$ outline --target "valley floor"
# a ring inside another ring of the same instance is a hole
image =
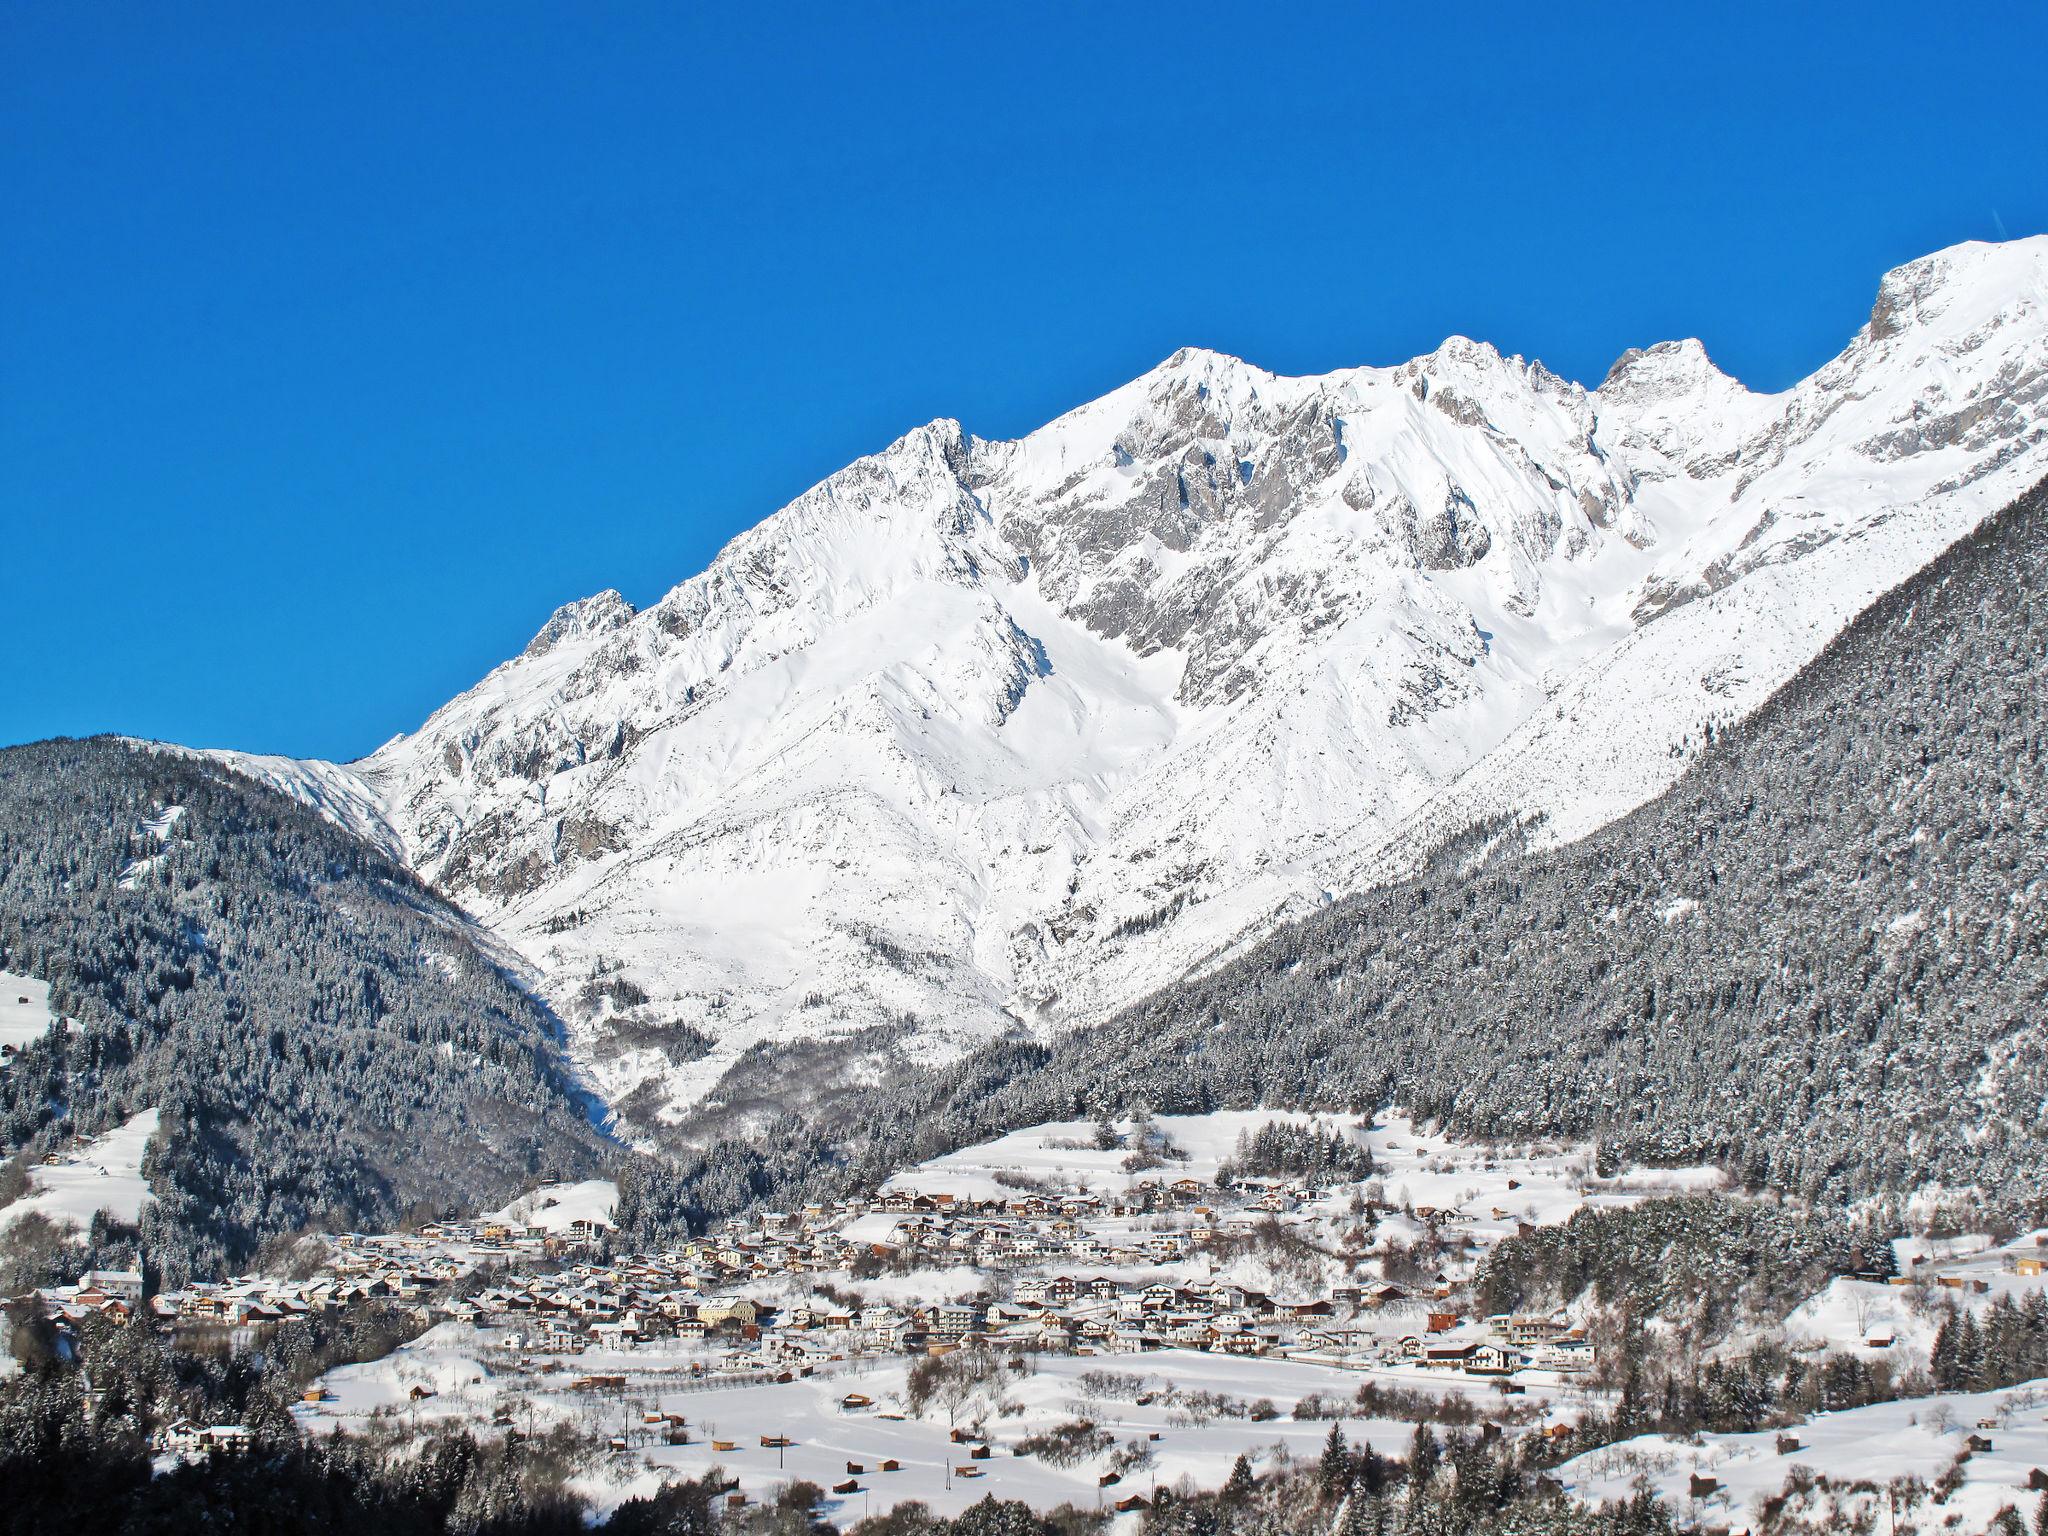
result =
[[[1315,1459],[1335,1422],[1352,1447],[1401,1458],[1420,1420],[1555,1440],[1611,1413],[1600,1308],[1584,1295],[1551,1312],[1481,1316],[1474,1302],[1485,1263],[1503,1243],[1656,1200],[1707,1194],[1741,1202],[1716,1169],[1636,1169],[1601,1178],[1586,1147],[1464,1145],[1389,1113],[1373,1119],[1250,1112],[1031,1127],[898,1173],[870,1198],[757,1216],[659,1253],[617,1252],[612,1184],[544,1186],[489,1214],[401,1233],[336,1235],[310,1277],[245,1277],[140,1299],[140,1276],[102,1273],[43,1293],[60,1329],[110,1308],[189,1348],[257,1349],[290,1319],[396,1307],[431,1327],[384,1357],[328,1370],[292,1411],[307,1437],[343,1436],[400,1457],[438,1426],[513,1445],[561,1428],[587,1449],[571,1486],[599,1512],[676,1480],[718,1475],[728,1500],[753,1508],[798,1478],[831,1490],[823,1513],[842,1525],[913,1500],[950,1515],[991,1493],[1034,1505],[1140,1509],[1161,1489],[1216,1489],[1240,1455],[1261,1475]],[[1788,1432],[1626,1439],[1568,1460],[1553,1474],[1565,1494],[1591,1505],[1652,1491],[1684,1522],[1742,1529],[1779,1498],[1817,1530],[1862,1516],[1890,1478],[1919,1478],[1918,1505],[1899,1509],[1897,1530],[1978,1530],[2048,1465],[2048,1383],[1995,1392],[1916,1397],[1819,1417]],[[1802,1360],[1852,1359],[1902,1380],[1924,1371],[1944,1319],[2048,1301],[2039,1233],[1999,1245],[1987,1237],[1896,1240],[1897,1279],[1834,1275],[1781,1319],[1747,1319],[1713,1351],[1724,1358],[1769,1339]],[[1320,1158],[1315,1172],[1252,1173],[1259,1148]],[[188,1427],[159,1444],[177,1456],[209,1453]]]

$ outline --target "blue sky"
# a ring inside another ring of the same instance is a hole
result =
[[[1624,346],[1689,334],[1753,387],[1783,387],[1830,357],[1864,319],[1882,270],[1950,242],[2048,230],[2048,117],[2038,107],[2048,8],[1916,6],[1468,7],[1108,5],[743,7],[475,4],[383,7],[52,5],[3,0],[0,108],[0,648],[0,742],[103,730],[346,759],[407,728],[523,643],[557,603],[613,585],[643,604],[701,567],[721,543],[844,462],[942,414],[987,437],[1019,434],[1192,342],[1293,372],[1402,360],[1462,331],[1594,383]]]

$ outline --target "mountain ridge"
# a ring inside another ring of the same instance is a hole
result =
[[[505,935],[540,969],[583,1065],[641,1132],[706,1099],[751,1049],[843,1039],[850,1073],[880,1031],[927,1060],[1019,1027],[1042,1031],[1097,1018],[1344,891],[1387,878],[1456,827],[1500,814],[1540,817],[1548,840],[1577,837],[1644,801],[1677,776],[1709,721],[1742,716],[1865,606],[2039,476],[2048,434],[2048,239],[1940,251],[1885,276],[1869,321],[1836,359],[1788,391],[1755,395],[1720,371],[1696,340],[1630,350],[1594,391],[1463,337],[1405,364],[1290,380],[1194,347],[1020,439],[989,443],[942,417],[828,477],[643,610],[607,592],[558,608],[526,648],[408,734],[349,767],[236,756],[237,765],[366,833]],[[713,1045],[682,1064],[640,1040],[681,1024]]]

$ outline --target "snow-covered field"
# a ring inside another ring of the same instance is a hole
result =
[[[125,1223],[138,1222],[144,1205],[152,1198],[141,1170],[145,1149],[159,1127],[159,1112],[152,1108],[130,1118],[123,1126],[96,1139],[85,1147],[65,1154],[62,1163],[31,1168],[32,1192],[0,1210],[0,1229],[35,1211],[58,1224],[87,1229],[95,1213],[103,1210]]]
[[[0,971],[0,1045],[24,1046],[42,1037],[52,1022],[48,983]]]
[[[1145,1169],[1127,1171],[1122,1164],[1133,1154],[1126,1145],[1104,1150],[1095,1146],[1095,1121],[1046,1122],[921,1163],[890,1178],[883,1189],[979,1200],[1001,1200],[1019,1193],[1017,1180],[1042,1181],[1049,1188],[1110,1194],[1124,1192],[1143,1182],[1157,1183],[1187,1177],[1213,1183],[1220,1165],[1231,1157],[1239,1137],[1273,1121],[1320,1125],[1358,1140],[1354,1119],[1283,1111],[1224,1111],[1202,1116],[1159,1116],[1154,1123],[1172,1148],[1185,1155]],[[1130,1121],[1116,1122],[1127,1133]]]
[[[1166,1182],[1185,1177],[1211,1183],[1242,1137],[1274,1121],[1314,1126],[1365,1146],[1373,1156],[1376,1180],[1387,1204],[1458,1213],[1482,1227],[1511,1232],[1519,1221],[1558,1225],[1584,1206],[1633,1204],[1659,1195],[1717,1190],[1726,1183],[1720,1169],[1630,1169],[1611,1179],[1596,1178],[1592,1148],[1563,1142],[1489,1148],[1423,1132],[1404,1112],[1387,1112],[1371,1118],[1274,1110],[1252,1110],[1154,1118],[1169,1147],[1185,1154],[1152,1167],[1126,1171],[1129,1148],[1097,1149],[1094,1122],[1077,1120],[1039,1124],[922,1163],[892,1176],[883,1189],[968,1199],[1007,1199],[1034,1185],[1063,1192],[1121,1193],[1143,1182]],[[1122,1119],[1114,1127],[1127,1135],[1131,1122]]]
[[[1522,1220],[1538,1226],[1562,1224],[1584,1206],[1626,1206],[1660,1196],[1721,1188],[1727,1182],[1720,1170],[1711,1168],[1629,1169],[1612,1179],[1599,1179],[1594,1172],[1594,1150],[1588,1145],[1553,1142],[1487,1149],[1418,1130],[1405,1114],[1395,1112],[1378,1116],[1364,1139],[1372,1151],[1386,1200],[1393,1205],[1458,1212],[1482,1229],[1510,1231]]]
[[[1795,1468],[1805,1468],[1839,1488],[1817,1491],[1808,1511],[1837,1520],[1846,1530],[1857,1516],[1877,1515],[1869,1530],[1983,1532],[2002,1507],[2013,1504],[2031,1519],[2039,1495],[2026,1488],[2033,1469],[2048,1466],[2048,1383],[2036,1382],[1998,1392],[1912,1399],[1818,1416],[1788,1433],[1799,1441],[1798,1449],[1778,1450],[1778,1432],[1702,1436],[1698,1446],[1649,1435],[1604,1448],[1566,1463],[1558,1474],[1570,1493],[1591,1503],[1626,1498],[1640,1485],[1649,1487],[1684,1519],[1739,1527],[1754,1519],[1759,1503],[1781,1493]],[[1931,1484],[1957,1463],[1973,1434],[1990,1441],[1992,1449],[1971,1453],[1961,1466],[1962,1482],[1944,1503],[1899,1504],[1895,1526],[1886,1526],[1886,1498],[1877,1492],[1896,1478],[1918,1478]],[[1693,1478],[1713,1478],[1718,1486],[1695,1497]]]
[[[587,1220],[611,1226],[618,1196],[617,1184],[607,1180],[590,1180],[576,1183],[546,1185],[481,1218],[482,1221],[537,1227],[551,1234],[565,1232],[574,1221]]]
[[[1789,1343],[1821,1343],[1833,1350],[1870,1359],[1892,1359],[1915,1366],[1924,1365],[1943,1317],[1929,1309],[1914,1289],[1838,1276],[1821,1292],[1800,1305],[1785,1319],[1784,1330]]]
[[[488,1331],[446,1323],[384,1360],[335,1370],[320,1380],[331,1400],[294,1408],[307,1433],[363,1432],[381,1421],[404,1429],[452,1419],[483,1427],[503,1408],[521,1431],[568,1420],[598,1435],[628,1437],[632,1445],[578,1485],[602,1507],[651,1489],[658,1481],[724,1469],[752,1499],[799,1477],[828,1488],[854,1477],[861,1489],[836,1497],[837,1515],[857,1518],[914,1498],[950,1515],[989,1493],[1049,1507],[1068,1501],[1085,1506],[1187,1479],[1197,1486],[1217,1487],[1240,1452],[1264,1469],[1284,1457],[1313,1458],[1330,1424],[1289,1417],[1296,1402],[1311,1395],[1349,1399],[1362,1373],[1302,1363],[1170,1350],[1138,1356],[1031,1356],[1025,1373],[990,1384],[956,1414],[959,1425],[982,1422],[992,1449],[984,1461],[949,1439],[953,1415],[928,1404],[923,1418],[908,1417],[903,1399],[908,1360],[847,1361],[791,1382],[691,1380],[689,1366],[707,1356],[646,1350],[578,1355],[542,1377]],[[1020,1438],[1084,1418],[1113,1436],[1116,1444],[1065,1468],[1013,1453]],[[1346,1418],[1346,1438],[1398,1456],[1414,1431],[1411,1423]],[[1493,1386],[1466,1378],[1401,1373],[1401,1384],[1499,1402]],[[1264,1399],[1277,1418],[1207,1417],[1188,1399],[1193,1393],[1213,1393],[1246,1409]],[[642,1424],[647,1413],[684,1415],[692,1444],[658,1445]],[[1120,1449],[1137,1445],[1146,1459],[1106,1489],[1098,1482]],[[625,1374],[624,1390],[576,1390],[578,1377]],[[1093,1372],[1114,1378],[1107,1390],[1081,1380]],[[763,1447],[761,1436],[788,1435],[788,1447]],[[846,1407],[850,1393],[868,1397],[872,1406]],[[879,1471],[885,1458],[900,1462],[899,1472]],[[1523,1400],[1543,1404],[1541,1388]]]

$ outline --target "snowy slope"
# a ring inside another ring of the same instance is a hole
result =
[[[66,1154],[60,1162],[30,1169],[31,1192],[0,1210],[0,1229],[31,1213],[38,1213],[57,1224],[82,1230],[90,1228],[94,1215],[101,1211],[130,1226],[139,1222],[144,1205],[154,1199],[142,1169],[147,1146],[159,1127],[159,1111],[150,1109],[132,1116],[121,1126]]]
[[[1008,1028],[1048,1029],[1102,1015],[1336,893],[1399,871],[1440,834],[1503,810],[1544,815],[1543,837],[1575,837],[1651,797],[1683,769],[1704,728],[1752,709],[1866,605],[2048,469],[2048,239],[1945,250],[1887,275],[1871,318],[1837,359],[1788,392],[1759,397],[1719,372],[1696,341],[1627,354],[1594,392],[1463,338],[1402,366],[1290,379],[1196,350],[1014,442],[987,442],[937,421],[820,483],[642,613],[609,592],[560,609],[526,649],[409,734],[355,765],[237,760],[403,855],[534,962],[594,1082],[640,1126],[744,1091],[724,1076],[752,1050],[808,1041],[806,1077],[870,1069],[878,1050],[941,1055]]]
[[[545,1185],[484,1216],[480,1220],[537,1227],[549,1233],[563,1233],[576,1221],[585,1220],[612,1226],[618,1198],[617,1184],[607,1180],[588,1180],[574,1183]]]
[[[0,970],[0,1046],[23,1047],[43,1037],[54,1021],[50,1008],[48,983]]]
[[[2048,1462],[2048,1384],[2037,1382],[1997,1392],[1913,1398],[1817,1416],[1792,1431],[1798,1449],[1778,1449],[1779,1432],[1701,1435],[1696,1445],[1652,1434],[1603,1448],[1563,1464],[1557,1474],[1570,1494],[1592,1504],[1627,1498],[1645,1485],[1684,1522],[1737,1528],[1759,1517],[1761,1504],[1785,1492],[1789,1481],[1805,1484],[1788,1513],[1811,1521],[1803,1529],[1882,1529],[1899,1533],[1989,1529],[1999,1511],[2011,1505],[2031,1515],[2038,1497],[2027,1485],[2034,1469]],[[1937,1503],[1924,1486],[1893,1501],[1884,1492],[1899,1478],[1934,1484],[1955,1467],[1960,1486]],[[1974,1434],[1990,1440],[1991,1450],[1972,1454],[1966,1442]]]

